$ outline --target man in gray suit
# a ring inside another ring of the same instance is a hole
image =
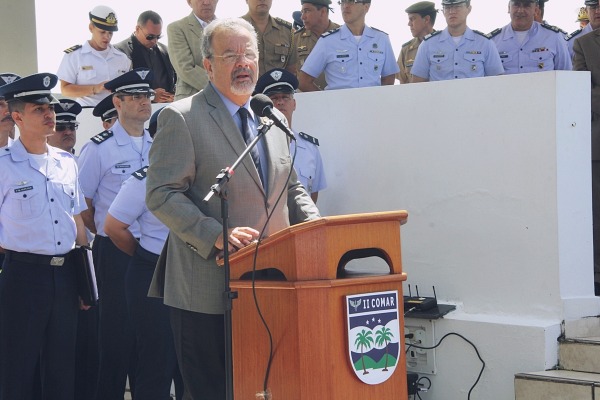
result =
[[[174,68],[177,74],[177,78],[175,94],[175,100],[179,100],[190,96],[202,90],[208,82],[208,77],[203,65],[203,58],[200,49],[204,29],[215,17],[215,12],[218,0],[186,0],[192,9],[190,14],[182,19],[169,24],[167,28],[169,54]]]
[[[585,2],[593,31],[575,39],[573,46],[573,69],[577,71],[591,71],[591,119],[592,175],[593,235],[594,259],[594,268],[596,295],[600,295],[600,29],[600,8],[598,0],[586,0]]]
[[[237,169],[228,186],[230,228],[228,238],[222,238],[220,201],[215,197],[208,202],[202,202],[220,170],[234,161],[246,148],[244,134],[254,138],[261,120],[247,108],[258,77],[258,49],[256,32],[249,23],[241,19],[215,20],[205,28],[202,44],[203,64],[210,81],[201,92],[164,108],[159,117],[157,133],[150,155],[150,165],[147,175],[147,206],[170,230],[170,235],[158,262],[149,295],[162,297],[169,308],[177,355],[185,386],[185,399],[225,399],[224,337],[224,271],[216,263],[216,258],[226,244],[233,251],[249,244],[258,238],[268,216],[272,216],[262,235],[267,236],[291,225],[319,217],[319,212],[292,169],[287,136],[277,128],[273,128],[259,143],[256,165],[253,158],[247,157]],[[276,201],[283,191],[281,201]]]

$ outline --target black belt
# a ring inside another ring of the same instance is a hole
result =
[[[14,261],[26,263],[42,265],[59,266],[63,266],[63,265],[67,259],[68,254],[51,256],[53,255],[40,255],[32,253],[20,252],[6,250],[6,254],[5,258],[7,262]]]

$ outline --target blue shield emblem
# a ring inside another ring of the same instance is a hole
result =
[[[398,298],[398,291],[380,292],[346,296],[348,326],[348,346],[350,362],[357,377],[364,383],[374,385],[382,383],[391,377],[401,359],[400,346],[401,339],[399,325]]]

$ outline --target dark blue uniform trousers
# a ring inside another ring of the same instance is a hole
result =
[[[55,266],[36,264],[13,260],[9,252],[6,257],[0,277],[0,400],[28,400],[33,398],[34,378],[38,361],[40,366],[41,384],[44,400],[74,400],[74,370],[76,330],[79,305],[76,283],[76,271],[68,260],[61,266]]]
[[[99,367],[96,400],[123,400],[127,377],[129,373],[130,386],[133,387],[133,373],[136,359],[134,349],[135,344],[131,322],[128,316],[125,292],[125,276],[131,257],[117,248],[109,238],[97,235],[94,241],[94,246],[98,246],[98,262],[96,266],[96,271],[98,279],[99,301],[99,332],[98,336],[99,346]]]
[[[144,400],[163,400],[170,399],[170,391],[172,380],[175,384],[177,399],[182,399],[183,393],[183,382],[178,368],[170,322],[168,307],[164,304],[162,299],[148,297],[148,291],[154,272],[158,256],[138,246],[128,268],[126,276],[126,294],[128,309],[134,328],[138,361],[135,373],[135,397]]]

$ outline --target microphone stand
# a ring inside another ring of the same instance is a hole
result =
[[[249,143],[244,151],[238,158],[231,167],[227,167],[221,170],[216,177],[216,183],[212,185],[210,190],[203,200],[204,202],[208,202],[214,194],[218,195],[221,200],[221,212],[223,231],[223,261],[225,289],[223,299],[225,307],[224,319],[225,341],[225,363],[226,385],[226,400],[234,400],[233,373],[232,334],[232,316],[233,300],[238,297],[238,293],[231,290],[230,283],[230,270],[228,241],[229,217],[227,194],[227,185],[230,179],[234,174],[236,168],[272,126],[274,122],[271,121],[258,127],[258,135]]]

